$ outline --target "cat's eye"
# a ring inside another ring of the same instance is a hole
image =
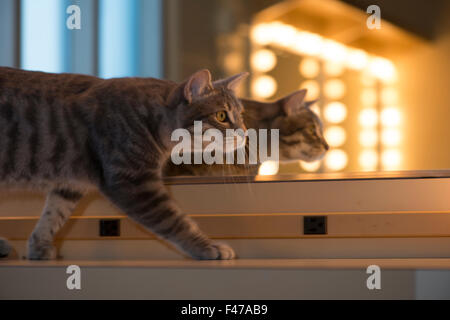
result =
[[[216,114],[216,119],[220,122],[225,122],[227,119],[227,115],[225,111],[218,111]]]
[[[312,128],[310,127],[306,129],[306,132],[310,135],[315,135],[315,130]]]

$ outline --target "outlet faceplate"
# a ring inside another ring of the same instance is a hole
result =
[[[99,233],[100,237],[116,237],[120,236],[120,220],[118,219],[103,219],[99,221]]]
[[[304,216],[304,234],[307,235],[322,235],[327,234],[327,217],[325,216]]]

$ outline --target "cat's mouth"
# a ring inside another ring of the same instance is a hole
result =
[[[308,154],[307,153],[307,157],[308,155],[310,160],[305,160],[308,161],[316,161],[321,160],[325,157],[326,153],[326,149],[322,148],[317,148],[319,149],[316,149],[312,152]]]
[[[322,150],[319,154],[318,152],[318,156],[317,154],[312,161],[322,160],[325,156],[326,152],[324,150],[322,153]]]
[[[221,151],[225,153],[229,153],[233,152],[238,149],[244,148],[246,143],[246,138],[245,136],[243,137],[239,135],[236,135],[232,137],[227,137],[224,141],[223,146]]]
[[[201,145],[201,149],[195,150],[198,152],[202,152],[206,150],[211,150],[213,149],[220,152],[225,153],[230,153],[235,151],[238,149],[244,148],[246,144],[246,137],[238,134],[234,134],[236,135],[223,137],[222,139],[216,139],[205,134],[206,140],[202,137],[197,139],[197,145]]]

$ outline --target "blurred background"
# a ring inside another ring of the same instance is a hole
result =
[[[180,81],[199,69],[208,68],[218,78],[247,70],[251,72],[250,79],[239,95],[260,100],[274,100],[300,88],[308,88],[308,99],[319,99],[314,108],[324,122],[325,136],[331,147],[324,160],[311,163],[298,162],[281,165],[278,174],[292,174],[306,172],[332,172],[449,169],[450,163],[450,2],[445,0],[369,0],[247,0],[0,0],[0,65],[53,72],[76,72],[104,77],[137,76],[164,78]],[[70,14],[65,11],[73,3],[81,8],[81,29],[69,30],[65,24]],[[381,29],[368,29],[366,22],[370,15],[366,11],[370,4],[381,8]]]

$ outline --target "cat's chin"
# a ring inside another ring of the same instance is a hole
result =
[[[323,159],[326,153],[324,152],[316,155],[312,155],[301,153],[299,155],[288,157],[281,155],[280,154],[279,161],[285,163],[286,163],[302,161],[309,162],[319,161]]]
[[[324,152],[316,156],[311,157],[310,160],[305,160],[303,161],[311,162],[318,161],[322,160],[325,156],[326,153]]]

